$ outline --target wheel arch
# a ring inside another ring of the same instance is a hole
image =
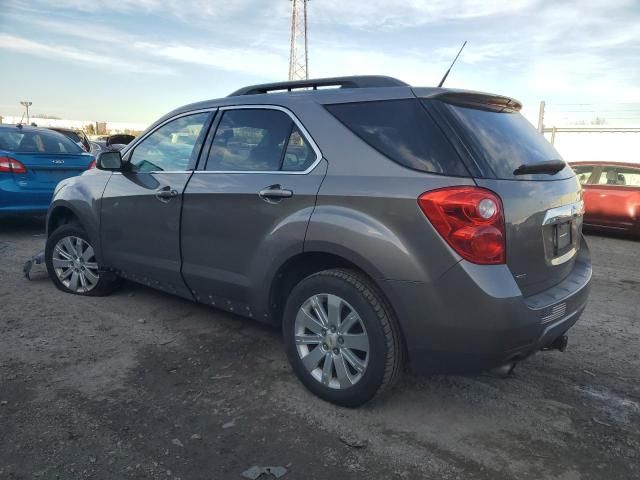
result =
[[[70,205],[66,204],[58,204],[51,207],[48,213],[46,223],[46,229],[47,237],[60,226],[66,224],[71,223],[75,221],[81,225],[83,225],[78,215]]]
[[[332,268],[342,268],[356,271],[365,277],[377,291],[382,298],[388,310],[394,318],[399,331],[403,347],[406,353],[406,343],[402,325],[398,317],[398,313],[394,307],[390,297],[377,271],[366,263],[359,262],[355,255],[319,250],[301,252],[291,257],[281,264],[273,276],[269,284],[269,292],[268,315],[272,324],[281,325],[284,308],[287,298],[294,287],[305,278],[315,273]]]
[[[58,199],[51,204],[48,211],[46,219],[46,232],[47,238],[52,234],[55,229],[64,224],[75,223],[82,227],[87,234],[95,251],[99,262],[102,262],[102,259],[98,226],[93,219],[93,213],[83,202],[78,205],[63,199]]]

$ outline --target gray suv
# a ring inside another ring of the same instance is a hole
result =
[[[520,103],[504,96],[440,88],[415,88],[391,77],[360,76],[249,86],[221,99],[187,105],[164,116],[121,152],[101,152],[95,169],[59,183],[47,216],[46,264],[55,285],[65,292],[94,296],[110,293],[122,278],[282,328],[285,349],[295,373],[309,390],[330,402],[355,407],[390,388],[406,364],[419,373],[464,373],[499,367],[509,369],[518,361],[542,349],[564,349],[567,332],[585,308],[591,276],[590,255],[582,235],[583,202],[579,181],[551,145],[519,114]]]

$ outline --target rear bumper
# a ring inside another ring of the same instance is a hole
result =
[[[589,294],[592,271],[589,250],[583,238],[581,248],[572,271],[561,283],[545,291],[529,297],[523,296],[507,266],[478,266],[462,260],[436,281],[432,283],[385,281],[385,289],[395,308],[406,343],[412,369],[419,373],[463,373],[486,370],[503,364],[508,361],[522,359],[549,345],[575,324],[585,307]]]
[[[0,177],[0,214],[7,214],[28,212],[41,213],[46,212],[52,197],[55,185],[39,189],[26,189],[17,184],[12,175],[2,174]]]

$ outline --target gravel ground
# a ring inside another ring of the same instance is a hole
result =
[[[60,293],[42,273],[31,283],[20,274],[23,261],[44,246],[42,220],[4,220],[0,221],[0,479],[156,478],[169,479],[241,479],[241,473],[253,466],[283,466],[289,471],[284,479],[417,478],[450,479],[640,479],[640,241],[589,235],[594,262],[593,290],[589,306],[571,333],[568,351],[540,353],[519,365],[511,379],[502,379],[487,375],[472,377],[418,377],[406,374],[391,396],[356,410],[339,409],[312,396],[296,381],[287,363],[277,330],[130,283],[109,298],[84,298]]]

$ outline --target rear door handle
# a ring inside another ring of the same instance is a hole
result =
[[[268,187],[259,191],[259,196],[263,199],[269,202],[277,202],[285,198],[291,198],[293,195],[293,191],[286,189],[282,189],[280,185],[272,185]]]
[[[171,188],[169,185],[163,188],[156,191],[155,195],[157,199],[165,203],[169,202],[173,198],[178,196],[180,193],[176,190]]]

